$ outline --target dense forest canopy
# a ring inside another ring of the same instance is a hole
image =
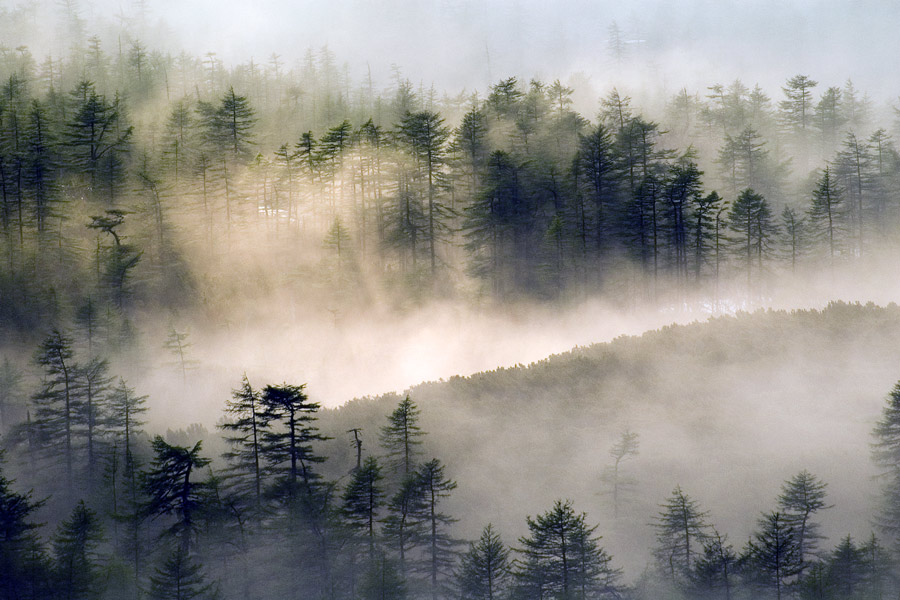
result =
[[[230,59],[166,47],[166,23],[152,21],[142,1],[113,23],[66,0],[49,10],[38,2],[0,10],[0,598],[656,598],[882,598],[900,591],[898,327],[900,176],[898,107],[846,78],[830,80],[806,68],[776,84],[734,79],[675,88],[634,82],[628,74],[646,41],[609,22],[604,53],[616,76],[601,84],[568,74],[498,73],[485,88],[440,89],[393,66],[385,81],[352,70],[328,44],[310,47],[302,56]],[[531,364],[456,376],[616,335],[710,316],[717,318],[586,347]],[[832,303],[822,310],[742,312],[851,297],[887,305]],[[448,378],[380,396],[431,376]]]

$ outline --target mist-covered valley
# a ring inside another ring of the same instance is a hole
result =
[[[84,2],[0,4],[0,599],[427,598],[587,599],[592,598],[885,598],[900,592],[900,276],[900,163],[897,91],[871,52],[896,44],[886,26],[898,11],[866,2],[822,12],[802,2],[738,7],[685,3],[680,11],[650,1],[600,11],[574,0],[552,10],[530,2],[316,3],[212,10],[199,3],[140,2],[124,7]]]

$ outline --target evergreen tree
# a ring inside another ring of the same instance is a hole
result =
[[[781,600],[782,596],[787,595],[802,571],[802,560],[796,538],[795,530],[783,514],[776,512],[763,514],[758,523],[759,529],[748,543],[746,551],[746,560],[749,566],[747,571],[753,585],[770,592],[774,591],[777,600]]]
[[[44,372],[41,390],[32,398],[36,406],[34,428],[37,441],[46,459],[52,463],[61,461],[64,468],[63,473],[66,492],[71,496],[74,491],[75,454],[79,436],[77,415],[81,408],[82,399],[79,393],[77,382],[78,367],[74,362],[74,355],[71,339],[58,330],[53,330],[42,342],[34,359]]]
[[[727,537],[720,535],[716,530],[703,542],[703,553],[696,558],[691,576],[691,588],[692,592],[703,597],[731,599],[735,575],[738,571],[738,565],[739,559],[731,545],[727,543]]]
[[[718,220],[721,214],[725,209],[724,200],[714,191],[705,196],[697,194],[693,199],[693,208],[689,230],[692,240],[694,255],[694,263],[695,279],[699,282],[704,265],[709,262],[709,254],[713,252],[715,261],[718,261],[717,246],[719,241],[718,228]]]
[[[404,477],[408,476],[414,471],[416,464],[416,457],[419,452],[418,448],[422,443],[421,439],[425,434],[419,426],[420,411],[415,403],[407,395],[398,405],[396,409],[388,416],[388,424],[382,427],[380,437],[382,446],[386,451],[392,467]]]
[[[250,496],[257,509],[261,508],[263,484],[263,470],[262,443],[264,435],[269,430],[268,423],[263,417],[260,401],[260,393],[251,387],[249,380],[245,374],[239,388],[232,390],[232,398],[228,402],[225,409],[229,419],[218,426],[226,432],[226,440],[232,448],[222,456],[230,463],[228,478],[236,494]]]
[[[618,519],[621,496],[626,492],[631,490],[635,483],[633,479],[622,474],[621,469],[623,462],[638,455],[639,437],[636,432],[626,429],[608,452],[613,461],[612,465],[608,466],[603,475],[603,480],[610,485],[614,512],[614,518]]]
[[[410,550],[420,543],[425,534],[424,528],[425,524],[421,517],[424,510],[424,496],[417,473],[413,473],[403,478],[398,490],[391,498],[387,506],[388,515],[384,518],[382,531],[387,544],[396,554],[398,558],[398,566],[401,576],[406,580],[410,567]]]
[[[98,568],[97,546],[104,540],[98,516],[81,501],[76,506],[69,518],[60,524],[53,542],[56,578],[60,595],[67,600],[95,597],[100,583]]]
[[[527,517],[529,536],[520,538],[522,558],[517,560],[517,567],[515,572],[516,588],[523,597],[533,597],[559,599],[617,596],[617,581],[621,572],[611,566],[611,558],[599,545],[599,537],[594,536],[595,527],[587,527],[584,513],[578,515],[574,512],[571,502],[557,500],[551,510],[534,518]]]
[[[0,571],[3,575],[0,579],[0,597],[13,599],[18,598],[41,598],[50,597],[52,578],[49,562],[37,536],[37,530],[41,525],[32,521],[33,513],[41,507],[44,501],[33,501],[31,492],[23,494],[12,491],[12,482],[0,473]]]
[[[768,256],[770,249],[770,243],[776,229],[771,220],[772,216],[767,200],[761,195],[750,189],[746,189],[740,194],[731,207],[728,216],[728,222],[730,229],[736,233],[734,249],[737,253],[743,256],[746,271],[748,292],[751,288],[753,259],[757,259],[757,274],[762,275],[763,259]]]
[[[658,513],[653,525],[656,530],[657,545],[653,552],[659,568],[674,583],[683,583],[689,579],[694,567],[694,563],[708,537],[707,513],[701,510],[698,503],[686,494],[677,486],[665,503],[659,506],[664,510]]]
[[[185,553],[189,552],[198,527],[197,514],[200,510],[204,501],[207,484],[200,482],[192,481],[191,476],[209,464],[210,460],[200,456],[202,442],[198,441],[192,448],[169,445],[159,435],[153,439],[154,460],[149,470],[143,475],[143,488],[148,497],[144,510],[146,515],[154,518],[165,515],[175,515],[175,522],[165,531],[178,540],[179,548]]]
[[[468,552],[462,556],[459,569],[456,577],[459,587],[460,597],[464,600],[493,600],[502,598],[507,586],[510,574],[509,550],[490,523],[484,529],[478,541],[470,544]]]
[[[76,106],[68,123],[69,136],[68,141],[74,163],[83,173],[87,174],[89,189],[97,191],[104,183],[107,189],[107,198],[110,202],[114,200],[123,175],[120,169],[120,159],[117,154],[126,151],[134,130],[124,123],[122,102],[118,97],[111,103],[102,95],[96,92],[93,82],[82,80],[71,94]]]
[[[825,502],[826,490],[826,484],[807,471],[803,470],[783,484],[781,493],[778,498],[778,509],[789,524],[794,528],[801,565],[801,573],[807,562],[807,557],[816,555],[817,541],[823,537],[818,532],[819,524],[811,520],[814,514],[830,507]]]
[[[126,546],[136,580],[140,577],[141,559],[143,555],[141,528],[145,515],[144,511],[146,500],[143,494],[139,460],[136,451],[137,439],[143,432],[141,427],[144,423],[141,416],[148,410],[145,405],[148,396],[138,396],[121,377],[107,399],[108,416],[107,427],[115,436],[110,467],[113,518],[126,524],[127,532],[127,541]],[[125,488],[120,500],[118,492],[119,464],[121,464],[121,479]],[[120,450],[122,461],[118,462]]]
[[[874,438],[872,456],[873,461],[879,469],[879,481],[881,485],[880,509],[876,523],[892,545],[900,545],[900,382],[898,382],[887,396],[886,403],[882,410],[881,418],[876,424],[873,430]]]
[[[220,99],[212,118],[207,121],[208,133],[214,142],[220,144],[229,151],[233,158],[247,157],[253,144],[252,130],[256,121],[255,112],[246,96],[239,96],[230,85],[228,89]]]
[[[179,600],[212,599],[217,597],[215,585],[207,582],[201,565],[195,561],[187,551],[179,547],[167,555],[164,561],[150,577],[150,584],[149,597],[153,600]]]
[[[615,156],[612,137],[606,127],[601,122],[587,135],[580,135],[575,159],[583,188],[581,191],[591,202],[593,214],[591,226],[593,241],[591,245],[599,258],[608,246],[609,228],[611,220],[610,215],[615,208],[618,180],[618,167]]]
[[[795,138],[797,147],[802,150],[807,142],[810,130],[812,126],[814,114],[813,99],[811,90],[819,83],[804,75],[796,75],[788,80],[782,90],[785,96],[785,100],[778,102],[783,126]]]
[[[834,163],[835,169],[834,173],[847,197],[850,212],[854,221],[857,245],[856,249],[859,254],[863,253],[865,242],[867,223],[870,217],[869,194],[871,188],[872,170],[872,158],[867,144],[859,139],[854,133],[848,132],[844,141],[842,150],[836,155]]]
[[[795,211],[789,207],[785,207],[782,212],[781,229],[783,233],[782,240],[782,246],[787,250],[783,253],[789,258],[791,265],[791,272],[795,271],[797,263],[800,258],[806,251],[807,232],[806,229],[807,221],[797,215]]]
[[[304,390],[305,384],[297,386],[286,384],[279,385],[267,385],[262,389],[260,399],[263,410],[260,415],[265,422],[271,425],[270,429],[262,432],[262,445],[263,453],[270,467],[287,485],[287,493],[292,497],[302,482],[304,492],[312,495],[314,484],[321,476],[313,470],[313,465],[324,462],[326,458],[315,453],[311,444],[316,441],[322,441],[329,439],[318,433],[318,428],[313,424],[318,418],[314,415],[319,409],[319,404],[310,401]]]
[[[346,487],[343,494],[343,514],[352,527],[362,533],[367,542],[370,563],[375,560],[376,536],[375,524],[377,520],[377,514],[382,502],[383,492],[379,485],[382,479],[381,470],[376,457],[369,456],[361,467],[353,471],[351,480]]]
[[[426,225],[422,232],[425,241],[428,245],[428,252],[432,277],[435,275],[437,266],[437,243],[445,237],[448,231],[447,223],[450,213],[448,209],[441,200],[441,191],[446,185],[445,167],[447,160],[447,142],[450,136],[450,131],[444,124],[444,120],[436,113],[427,111],[408,113],[398,127],[398,137],[414,162],[413,179],[412,185],[419,190],[424,199]]]
[[[106,399],[112,379],[108,374],[108,364],[106,360],[93,358],[83,367],[78,368],[76,372],[79,395],[83,400],[77,411],[77,419],[85,438],[87,458],[87,483],[89,491],[93,489],[100,454],[103,449],[102,430]]]
[[[432,459],[419,467],[417,474],[419,491],[421,495],[421,502],[417,505],[418,512],[416,516],[424,525],[425,532],[422,540],[427,558],[425,567],[432,598],[438,598],[453,565],[455,540],[449,536],[446,529],[457,520],[440,511],[438,506],[457,486],[456,482],[447,478],[444,473],[444,466],[436,459]]]
[[[826,575],[830,596],[837,598],[853,598],[864,588],[869,576],[869,571],[867,563],[867,557],[863,548],[854,543],[851,537],[847,534],[833,550],[827,560]]]
[[[843,192],[831,172],[829,167],[826,167],[817,182],[808,214],[817,241],[821,244],[827,245],[831,263],[834,264],[835,257],[841,244],[841,239],[843,215],[842,207],[843,199]]]

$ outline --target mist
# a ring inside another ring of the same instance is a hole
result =
[[[900,163],[897,85],[890,79],[900,8],[881,2],[564,2],[376,1],[240,4],[207,2],[42,2],[0,5],[0,517],[16,525],[0,547],[0,598],[169,598],[186,573],[190,597],[255,598],[733,598],[880,598],[900,591],[900,462],[894,432],[900,380]],[[784,541],[783,570],[770,569],[773,535]],[[554,546],[551,522],[572,535]]]

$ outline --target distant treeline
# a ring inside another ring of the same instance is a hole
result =
[[[433,89],[416,88],[398,72],[389,90],[350,80],[327,48],[289,66],[278,57],[227,68],[214,56],[170,55],[126,36],[112,53],[97,38],[79,34],[68,56],[36,60],[24,46],[0,54],[0,329],[32,332],[48,322],[66,323],[74,312],[91,303],[111,326],[127,331],[129,308],[214,307],[234,287],[256,294],[240,270],[277,271],[279,284],[345,301],[385,293],[402,305],[430,297],[568,299],[598,293],[623,302],[717,301],[720,294],[762,294],[774,274],[846,264],[893,250],[900,218],[900,155],[872,103],[849,83],[819,92],[818,82],[800,74],[787,81],[775,101],[758,87],[714,85],[702,93],[678,92],[655,122],[615,88],[602,99],[592,120],[572,110],[573,89],[561,83],[502,79],[482,95],[439,96]]]
[[[15,469],[34,491],[0,474],[0,598],[79,598],[464,598],[556,599],[685,597],[726,599],[747,597],[844,599],[892,597],[899,590],[896,546],[900,515],[900,383],[892,390],[874,431],[873,458],[881,473],[883,509],[876,520],[879,533],[859,541],[845,536],[833,549],[821,548],[820,519],[829,506],[825,482],[804,469],[784,483],[770,510],[762,514],[750,539],[736,548],[688,493],[677,486],[648,519],[656,534],[652,566],[628,585],[588,517],[563,499],[526,521],[528,534],[505,542],[497,528],[487,523],[479,539],[469,543],[457,538],[446,505],[457,486],[452,476],[454,465],[426,455],[419,406],[406,395],[378,426],[377,445],[357,427],[345,431],[342,457],[325,457],[321,450],[328,437],[319,430],[319,405],[308,397],[302,385],[279,384],[254,388],[246,377],[225,404],[219,427],[227,449],[214,464],[191,431],[149,438],[143,429],[147,398],[111,376],[106,361],[77,352],[73,340],[56,330],[42,342],[34,360],[41,372],[40,386],[30,394],[29,412],[21,415],[21,374],[7,362],[0,373],[6,471]],[[640,435],[626,430],[609,450],[611,464],[603,479],[612,491],[615,511],[630,494],[629,460],[639,453]],[[353,467],[330,478],[324,464],[330,458]],[[39,518],[54,520],[55,531],[43,531]],[[195,438],[178,446],[176,438]]]

